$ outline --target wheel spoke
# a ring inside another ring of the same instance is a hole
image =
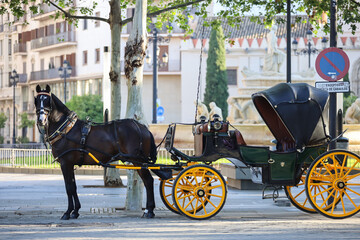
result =
[[[178,197],[179,200],[184,199],[191,196],[193,194],[190,193],[181,197]]]
[[[346,173],[344,176],[345,179],[347,176],[354,168],[359,162],[356,160],[354,164],[352,166]]]
[[[336,198],[337,195],[338,191],[338,190],[336,190],[335,193],[334,199],[332,203],[331,213],[333,214],[336,204],[336,200],[335,202]]]
[[[191,183],[187,178],[184,178],[187,183],[193,188],[195,187],[192,183],[193,181],[193,179]]]
[[[332,174],[330,169],[328,167],[329,163],[324,163],[324,160],[322,160],[323,164],[322,163],[323,166],[329,174],[331,176],[333,176],[333,174]]]
[[[192,205],[193,200],[194,202],[195,197],[192,198],[188,197],[189,201],[189,203],[182,209],[185,209],[185,211],[190,204],[193,208],[193,209],[197,209],[193,207],[195,206]]]
[[[360,173],[358,173],[353,175],[352,175],[345,178],[346,180],[347,181],[348,181],[357,177],[360,176]]]
[[[201,178],[201,184],[205,183],[203,182],[205,181],[206,182],[205,178],[205,174],[206,174],[204,170]]]
[[[302,205],[302,206],[306,207],[305,206],[308,200],[308,198],[305,198],[305,199]]]
[[[332,183],[320,182],[322,183],[311,183],[312,185],[317,186],[332,186]]]
[[[343,212],[345,215],[346,211],[344,203],[344,200],[342,194],[340,194],[340,197],[342,205]]]
[[[207,215],[206,207],[202,199],[199,199],[203,208],[205,215]]]
[[[206,188],[208,190],[212,190],[223,186],[219,185],[215,185],[217,186],[210,186]]]
[[[195,206],[193,213],[195,216],[196,213],[199,200],[197,197],[196,201]]]
[[[355,194],[360,196],[360,194],[351,189],[347,187],[345,187],[345,189],[354,193]],[[348,183],[347,186],[349,185]]]
[[[203,188],[207,187],[210,183],[215,177],[215,175],[213,175],[211,179],[208,181],[207,182],[203,187],[205,187]]]
[[[302,194],[305,190],[304,188],[303,190],[298,193],[294,198],[295,199]]]
[[[355,207],[356,208],[358,208],[358,206],[354,203],[352,199],[345,190],[344,193],[352,203]],[[351,189],[348,190],[353,191]]]
[[[207,193],[207,195],[215,197],[222,198],[222,196],[220,195],[213,194],[211,193]]]
[[[333,193],[335,190],[334,188],[328,195],[328,196],[320,207],[321,208],[323,208],[324,204],[327,204],[327,202],[332,195],[333,197]]]
[[[323,194],[324,193],[330,191],[330,189],[334,188],[332,187],[326,189],[325,190],[318,193],[314,195],[313,194],[313,198]]]
[[[342,177],[343,176],[345,163],[347,162],[348,155],[345,155],[345,157],[342,164],[340,171],[340,177]]]
[[[211,202],[213,201],[209,201],[211,200],[205,196],[206,201],[211,204],[215,209],[216,207],[216,205]]]

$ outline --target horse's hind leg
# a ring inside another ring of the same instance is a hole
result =
[[[78,218],[79,214],[78,211],[81,207],[76,190],[76,185],[74,173],[74,167],[73,165],[61,164],[61,167],[65,183],[65,186],[68,199],[68,208],[61,218],[63,220],[67,220],[71,218],[73,219]]]
[[[146,207],[143,217],[148,218],[153,218],[155,217],[154,210],[155,206],[154,191],[154,180],[149,170],[145,169],[140,169],[142,170],[138,170],[138,172],[143,181],[144,185],[146,189],[146,194],[147,198],[146,203]]]

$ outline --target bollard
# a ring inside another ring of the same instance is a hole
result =
[[[342,136],[338,138],[336,142],[336,147],[337,149],[341,149],[348,150],[349,146],[349,139],[343,136]],[[337,121],[337,133],[338,135],[342,134],[343,130],[343,114],[341,109],[338,110]]]

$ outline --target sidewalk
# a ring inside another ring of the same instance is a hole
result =
[[[129,239],[141,238],[150,239],[307,239],[358,239],[360,232],[360,214],[344,220],[334,220],[323,217],[318,214],[307,214],[293,207],[279,207],[274,204],[272,199],[261,199],[261,191],[255,190],[241,190],[229,189],[226,203],[222,211],[212,219],[201,221],[192,220],[168,211],[160,199],[159,190],[159,181],[155,180],[155,193],[157,207],[155,211],[156,219],[140,219],[141,212],[127,212],[121,209],[125,206],[126,188],[103,188],[102,176],[94,176],[80,175],[76,176],[79,196],[82,206],[79,219],[75,220],[61,221],[60,218],[68,205],[62,175],[30,174],[18,174],[0,173],[0,239],[112,239],[116,238]],[[125,184],[127,179],[122,177]]]

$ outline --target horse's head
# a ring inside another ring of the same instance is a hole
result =
[[[38,126],[42,127],[46,125],[48,121],[48,118],[51,112],[52,108],[52,99],[50,91],[50,86],[46,84],[46,89],[42,90],[40,86],[38,84],[36,88],[37,94],[35,98],[35,103],[37,118],[37,122]]]

